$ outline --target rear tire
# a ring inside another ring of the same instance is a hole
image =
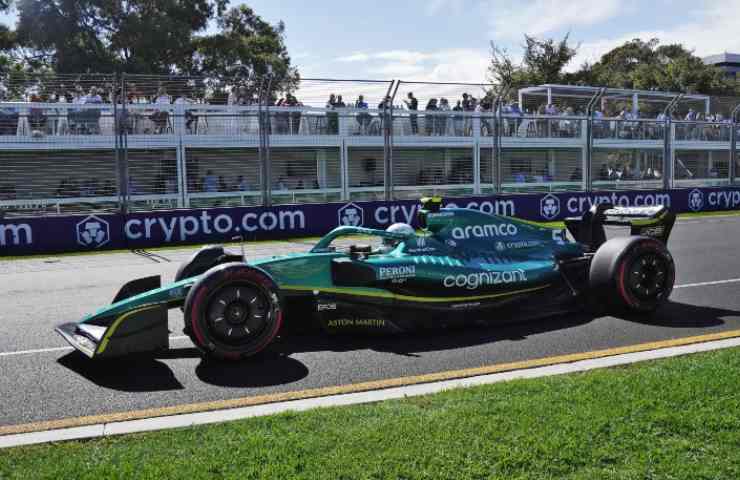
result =
[[[672,257],[663,243],[653,238],[637,236],[613,238],[603,244],[597,251],[591,263],[589,281],[592,294],[598,302],[616,309],[640,313],[650,313],[666,302],[672,291],[675,279],[675,265]]]
[[[275,337],[281,328],[283,317],[277,286],[268,274],[261,270],[241,263],[230,263],[215,267],[204,274],[189,291],[184,306],[186,331],[197,347],[209,356],[226,360],[239,360],[262,351]]]

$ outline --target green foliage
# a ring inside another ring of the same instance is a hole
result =
[[[284,24],[272,26],[244,5],[227,10],[228,0],[18,0],[19,22],[12,39],[28,53],[24,60],[31,58],[59,73],[103,73],[122,72],[134,74],[179,74],[218,77],[235,75],[230,67],[240,64],[259,75],[266,74],[269,65],[274,73],[278,89],[288,89],[297,82],[298,73],[290,64],[290,58],[284,43]],[[215,21],[219,30],[210,36],[205,34],[209,22]],[[0,30],[0,49],[4,37]]]
[[[492,44],[489,77],[495,83],[509,85],[514,90],[523,86],[547,83],[577,84],[632,89],[655,90],[716,95],[732,95],[740,93],[736,82],[725,77],[720,69],[704,64],[702,60],[680,44],[661,45],[658,39],[643,40],[639,39],[630,40],[606,53],[594,64],[583,64],[577,72],[564,72],[564,69],[575,56],[578,48],[568,45],[568,34],[560,42],[553,39],[541,40],[525,35],[525,43],[523,47],[523,62],[518,66],[507,52]]]
[[[193,53],[187,64],[186,70],[193,75],[218,78],[235,75],[234,66],[245,66],[253,79],[262,78],[271,70],[273,77],[273,91],[290,91],[295,88],[299,77],[296,69],[291,66],[291,61],[284,43],[285,25],[281,22],[276,26],[271,25],[263,20],[244,4],[229,10],[219,17],[218,22],[219,32],[213,35],[200,37],[195,40]]]
[[[559,41],[552,39],[539,39],[525,34],[525,44],[523,48],[523,59],[521,64],[516,64],[507,50],[491,44],[491,60],[488,70],[488,77],[494,83],[508,86],[510,95],[515,94],[516,90],[521,87],[546,83],[563,83],[565,76],[563,72],[564,67],[573,59],[577,52],[577,47],[569,46],[569,34]]]
[[[681,45],[677,44],[660,45],[659,40],[654,38],[646,42],[639,39],[633,39],[603,55],[600,61],[589,67],[588,76],[599,85],[621,88],[627,88],[722,95],[730,95],[736,93],[736,83],[726,78],[721,70],[713,66],[705,65],[701,59]]]

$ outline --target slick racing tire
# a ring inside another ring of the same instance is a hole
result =
[[[262,270],[239,263],[230,263],[214,267],[203,275],[190,290],[187,296],[184,307],[186,331],[196,346],[209,356],[225,360],[239,360],[262,351],[275,337],[281,328],[283,317],[277,286],[269,275]]]
[[[211,245],[203,247],[196,252],[186,261],[181,264],[175,276],[175,282],[188,278],[197,276],[220,264],[238,261],[241,257],[225,251],[223,246],[219,245]]]
[[[607,241],[598,249],[591,263],[589,281],[591,292],[597,301],[619,310],[641,313],[650,313],[666,302],[672,291],[675,279],[675,265],[672,257],[663,243],[653,238],[637,236],[615,238]]]

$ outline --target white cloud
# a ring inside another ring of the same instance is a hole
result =
[[[730,12],[740,12],[740,0],[728,0],[722,1],[713,0],[705,2],[701,11],[690,12],[682,17],[691,20],[676,25],[671,28],[631,32],[613,37],[583,42],[580,47],[578,54],[567,68],[574,71],[585,61],[594,62],[599,60],[602,55],[615,47],[635,38],[639,38],[646,41],[652,38],[658,38],[662,44],[678,43],[691,50],[697,55],[701,57],[726,51],[733,52],[740,52],[740,38],[737,34],[740,29],[740,17]]]
[[[565,1],[543,0],[510,0],[500,1],[491,0],[483,3],[483,8],[490,14],[491,35],[498,39],[521,39],[523,33],[537,36],[565,29],[571,29],[575,27],[596,25],[623,14],[629,5],[623,0],[573,0]]]
[[[489,59],[487,50],[475,49],[446,49],[434,51],[392,50],[376,52],[359,52],[346,56],[336,58],[335,61],[347,63],[351,62],[360,64],[353,70],[358,73],[364,72],[371,76],[380,75],[384,78],[402,78],[421,81],[452,82],[479,83],[484,82]]]

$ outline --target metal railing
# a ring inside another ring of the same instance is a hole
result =
[[[590,184],[593,189],[653,188],[727,184],[734,181],[730,155],[737,150],[730,140],[736,138],[740,123],[634,120],[577,116],[515,115],[489,111],[411,110],[400,108],[341,108],[214,105],[199,103],[86,104],[10,102],[0,104],[0,207],[7,215],[58,214],[86,211],[130,211],[156,209],[411,198],[430,193],[450,196],[516,192],[579,190]]]

